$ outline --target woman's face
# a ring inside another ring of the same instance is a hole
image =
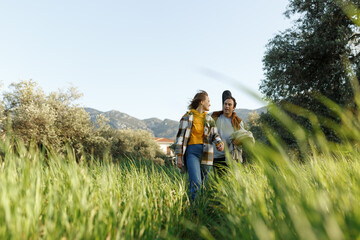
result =
[[[208,96],[206,96],[205,100],[201,101],[202,106],[203,106],[204,111],[209,111],[209,109],[211,105],[210,104],[210,100]]]

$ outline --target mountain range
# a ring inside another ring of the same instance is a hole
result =
[[[115,129],[124,129],[128,128],[133,129],[142,129],[150,132],[156,137],[160,137],[164,138],[175,139],[177,131],[179,126],[179,122],[169,119],[161,120],[157,118],[152,118],[141,120],[124,113],[114,110],[104,112],[91,108],[85,108],[85,111],[89,113],[92,122],[96,122],[96,117],[101,114],[102,115],[109,120],[109,125]],[[266,106],[258,109],[253,110],[245,109],[236,109],[235,111],[239,117],[246,121],[249,113],[254,111],[259,114],[266,111]]]

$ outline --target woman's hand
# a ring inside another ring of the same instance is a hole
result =
[[[216,146],[218,151],[223,151],[224,149],[224,145],[225,144],[221,143]]]
[[[177,166],[180,170],[181,169],[183,168],[183,164],[182,157],[183,156],[179,155],[177,157]]]

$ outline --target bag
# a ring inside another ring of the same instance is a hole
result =
[[[236,131],[230,136],[231,144],[229,148],[230,152],[232,157],[235,161],[243,163],[242,152],[242,145],[245,144],[254,144],[255,142],[252,132],[248,131],[244,129],[239,129],[241,130]]]
[[[243,163],[242,152],[242,148],[241,146],[237,146],[233,144],[232,143],[229,149],[229,150],[231,154],[232,159],[238,162]]]
[[[240,146],[245,143],[255,143],[255,140],[253,136],[252,132],[248,131],[244,129],[239,129],[241,130],[235,131],[235,132],[231,134],[230,139],[235,146]]]

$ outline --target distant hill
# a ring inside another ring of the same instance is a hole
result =
[[[179,122],[174,120],[166,119],[162,121],[160,119],[154,118],[150,118],[152,119],[147,119],[143,120],[147,125],[154,133],[155,137],[160,137],[172,139],[175,139],[179,124]]]
[[[176,134],[179,122],[175,121],[169,119],[161,120],[157,118],[153,118],[142,120],[136,118],[124,113],[119,112],[114,110],[106,112],[102,112],[95,109],[89,108],[84,109],[89,113],[92,122],[96,122],[96,116],[101,114],[109,120],[109,125],[115,129],[128,129],[126,128],[135,129],[139,129],[146,130],[152,133],[156,137],[160,137],[172,139],[175,139]]]
[[[168,119],[162,120],[156,118],[152,118],[141,120],[124,113],[115,110],[104,112],[102,112],[92,108],[85,108],[85,111],[89,113],[92,122],[96,122],[96,116],[101,114],[105,117],[109,119],[109,125],[115,129],[128,129],[126,128],[135,129],[141,129],[146,130],[152,133],[156,137],[160,137],[172,139],[175,139],[179,124],[180,122]],[[266,111],[266,106],[258,109],[253,110],[245,109],[236,109],[235,111],[239,117],[246,121],[247,117],[250,112],[255,111],[259,114]]]
[[[257,109],[253,110],[245,109],[235,109],[236,114],[242,119],[245,121],[246,121],[248,116],[250,112],[256,111],[259,115],[262,113],[267,111],[266,107],[264,107]]]

